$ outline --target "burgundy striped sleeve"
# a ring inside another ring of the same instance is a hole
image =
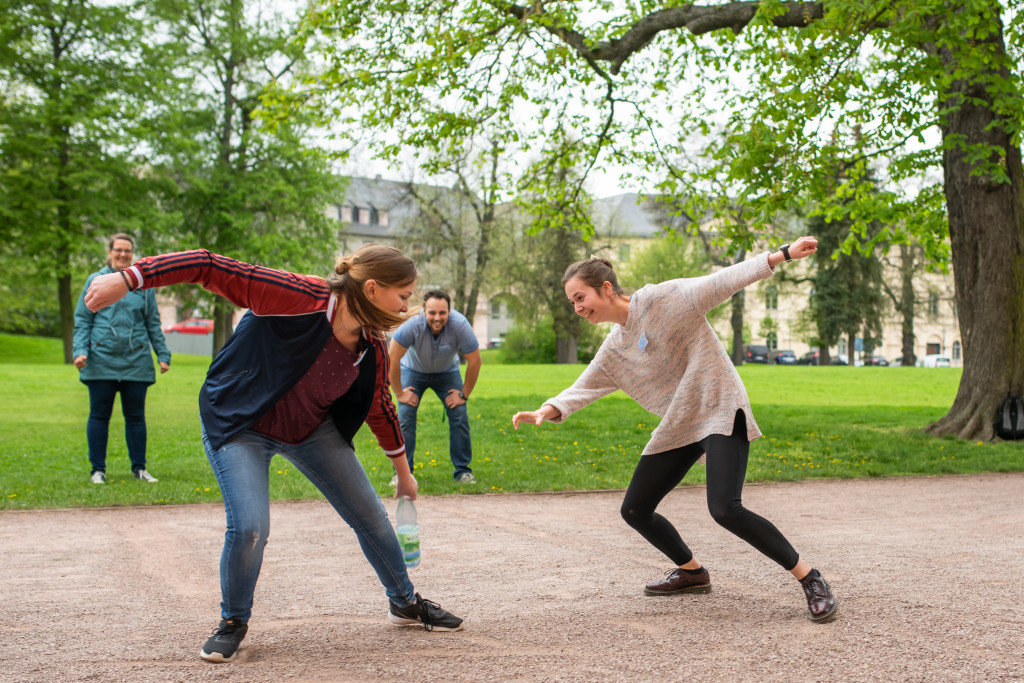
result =
[[[147,257],[135,263],[128,271],[136,287],[150,288],[185,283],[199,284],[206,290],[223,296],[238,306],[251,309],[257,315],[290,315],[307,313],[324,309],[330,295],[325,279],[314,276],[297,274],[250,264],[203,250],[194,250]]]
[[[390,361],[385,341],[374,337],[372,342],[377,359],[377,372],[374,396],[366,422],[370,427],[384,453],[390,458],[405,457],[405,447],[397,412],[392,398],[388,376]]]

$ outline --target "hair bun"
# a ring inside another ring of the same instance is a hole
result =
[[[335,270],[338,275],[342,275],[346,274],[350,270],[350,266],[349,262],[345,259],[339,259],[335,266]]]

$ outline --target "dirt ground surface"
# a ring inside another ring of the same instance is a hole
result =
[[[199,659],[200,646],[219,619],[218,563],[225,517],[221,505],[0,513],[0,681],[371,681],[375,680],[492,681],[987,681],[1024,680],[1024,474],[984,475],[746,485],[745,505],[771,519],[829,580],[840,602],[839,619],[826,625],[809,622],[802,590],[790,575],[714,524],[706,510],[704,487],[678,487],[660,506],[710,571],[714,588],[711,594],[645,598],[641,587],[672,566],[618,516],[622,492],[424,497],[418,502],[424,562],[410,572],[418,591],[466,620],[464,632],[442,633],[388,624],[386,597],[348,528],[324,502],[276,503],[250,630],[235,662],[215,665]]]

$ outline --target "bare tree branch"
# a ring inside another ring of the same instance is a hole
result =
[[[572,48],[590,64],[601,61],[611,63],[611,74],[617,74],[627,59],[647,45],[661,32],[685,28],[695,36],[717,30],[729,29],[738,34],[754,18],[760,6],[760,1],[738,1],[722,5],[705,6],[692,4],[655,11],[637,20],[620,38],[597,42],[589,41],[584,34],[571,27],[557,24],[542,24],[547,31]],[[823,2],[794,2],[784,2],[785,12],[772,18],[772,25],[781,28],[803,27],[824,16]],[[493,6],[523,22],[546,14],[543,2],[537,2],[529,7],[503,2],[492,2]]]

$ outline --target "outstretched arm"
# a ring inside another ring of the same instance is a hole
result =
[[[772,277],[775,267],[786,260],[784,253],[780,250],[775,252],[765,252],[752,259],[722,269],[709,275],[693,279],[670,281],[677,284],[691,298],[694,308],[702,315],[706,315],[715,307],[726,301],[737,292],[758,281]],[[817,240],[813,237],[800,237],[787,247],[791,260],[805,257],[815,252],[817,247]]]
[[[256,315],[293,315],[322,310],[329,295],[325,280],[314,276],[296,274],[249,264],[203,250],[195,250],[149,257],[136,262],[127,270],[100,276],[94,279],[85,298],[86,307],[95,312],[117,301],[129,291],[138,288],[150,288],[183,283],[198,283],[206,290],[225,297],[237,306],[251,309]]]
[[[549,404],[545,404],[538,411],[521,411],[516,413],[512,419],[514,428],[517,430],[520,422],[538,425],[542,424],[546,420],[556,420],[561,417],[561,413],[555,408]]]
[[[557,396],[548,400],[536,411],[517,412],[513,417],[513,425],[517,429],[520,421],[539,425],[545,421],[563,422],[570,415],[602,397],[614,392],[618,387],[612,378],[608,376],[600,366],[598,361],[601,351],[598,356],[592,361],[572,385]]]
[[[812,236],[802,236],[788,245],[786,245],[790,260],[798,260],[815,253],[817,248],[817,240]],[[778,265],[786,261],[786,255],[781,248],[779,251],[771,253],[768,258],[768,263],[773,269]]]

